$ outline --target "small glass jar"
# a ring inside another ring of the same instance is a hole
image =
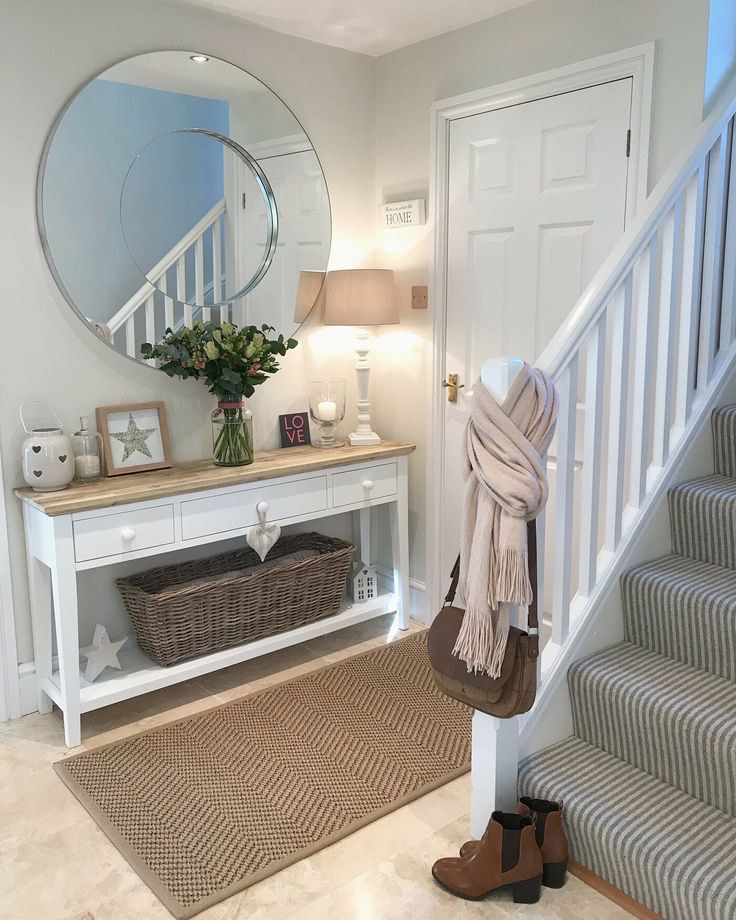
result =
[[[326,381],[310,381],[309,388],[310,416],[320,429],[320,439],[313,445],[322,448],[327,448],[341,446],[346,442],[337,440],[335,434],[337,425],[344,419],[346,402],[346,381],[341,379]]]
[[[237,466],[251,464],[254,459],[252,414],[244,400],[235,398],[228,401],[219,401],[211,417],[213,441],[213,459],[216,466]]]
[[[103,479],[102,466],[102,440],[100,434],[89,430],[87,417],[80,417],[80,430],[74,433],[72,440],[74,459],[74,481],[82,483],[89,483]]]

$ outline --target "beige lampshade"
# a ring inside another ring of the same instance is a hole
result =
[[[354,269],[328,272],[326,287],[324,322],[328,325],[351,325],[360,326],[394,324],[399,322],[399,314],[394,281],[393,271],[377,269]]]
[[[322,271],[300,271],[295,305],[294,322],[301,324],[309,314],[314,306],[319,302],[318,310],[324,305],[325,287],[324,282],[326,273]]]

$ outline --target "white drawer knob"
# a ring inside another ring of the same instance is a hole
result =
[[[368,491],[369,491],[373,489],[375,484],[373,480],[369,479],[363,481],[363,488]]]
[[[126,527],[121,530],[121,537],[124,542],[130,542],[134,540],[136,535],[136,530],[131,527]]]
[[[256,507],[257,512],[259,516],[265,516],[269,510],[269,506],[268,502],[264,501],[259,501]]]

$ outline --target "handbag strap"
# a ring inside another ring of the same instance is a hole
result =
[[[532,592],[532,598],[527,611],[527,628],[531,639],[530,648],[530,657],[535,658],[539,655],[538,589],[537,568],[537,535],[536,520],[528,522],[527,532],[528,552],[528,566]],[[459,553],[451,573],[451,583],[445,599],[444,606],[451,605],[454,600],[459,582],[460,560]]]
[[[444,606],[452,605],[456,594],[459,580],[460,560],[460,553],[458,555],[451,572],[451,582],[444,602]]]
[[[531,658],[536,659],[539,655],[539,630],[538,607],[538,573],[537,550],[537,533],[536,520],[528,523],[527,535],[528,547],[528,567],[532,593],[532,597],[527,612],[527,628],[530,638],[529,654]]]

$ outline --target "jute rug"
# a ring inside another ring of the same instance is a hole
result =
[[[324,847],[468,770],[470,762],[471,710],[439,693],[433,682],[426,651],[426,633],[419,633],[236,701],[64,760],[55,765],[56,771],[135,870],[177,918],[187,918]]]

